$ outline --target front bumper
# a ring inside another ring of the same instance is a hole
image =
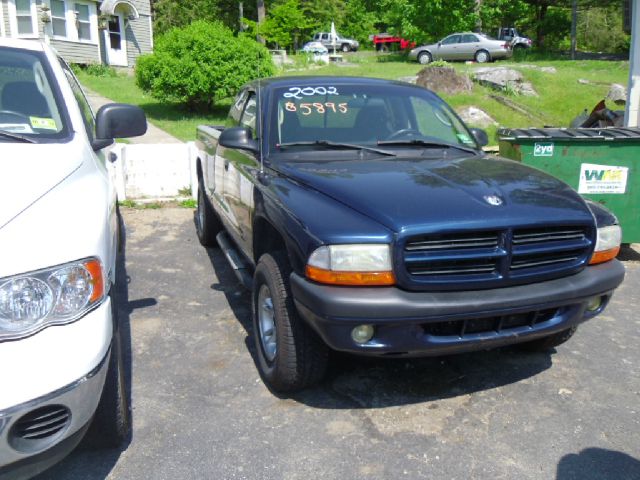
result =
[[[487,290],[443,292],[411,292],[394,288],[361,288],[335,287],[316,284],[294,273],[290,277],[292,293],[299,313],[332,349],[367,355],[433,356],[485,349],[536,339],[564,330],[595,316],[604,309],[613,291],[624,279],[624,267],[619,261],[613,260],[604,264],[588,267],[576,275],[534,284]],[[351,339],[351,332],[354,326],[368,324],[375,326],[375,336],[366,344],[358,344]],[[602,307],[594,312],[586,311],[588,299],[602,297]]]

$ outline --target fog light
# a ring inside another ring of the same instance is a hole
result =
[[[599,297],[593,297],[588,300],[586,308],[588,312],[594,312],[601,308],[601,307],[603,303],[603,297],[597,296]]]
[[[373,337],[374,331],[374,327],[371,325],[361,325],[356,327],[352,331],[351,336],[354,341],[359,344],[363,344],[369,341]]]

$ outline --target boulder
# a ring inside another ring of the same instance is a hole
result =
[[[616,105],[625,105],[627,98],[627,89],[623,85],[617,84],[612,84],[605,99],[613,101]]]
[[[522,74],[519,71],[505,67],[484,67],[473,70],[473,79],[477,82],[495,89],[503,91],[509,89],[513,89],[516,93],[528,96],[538,96],[530,83],[524,81]]]
[[[437,92],[447,94],[453,94],[471,91],[473,86],[471,80],[466,76],[457,74],[456,70],[452,67],[445,67],[427,66],[418,73],[416,84]]]
[[[466,107],[463,107],[456,110],[461,119],[467,124],[472,126],[485,128],[492,125],[498,125],[498,123],[484,111],[474,106],[470,106]]]

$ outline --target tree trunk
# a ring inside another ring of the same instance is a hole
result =
[[[257,9],[258,21],[258,25],[261,25],[264,21],[266,16],[264,0],[257,0]],[[261,36],[259,34],[257,39],[260,43],[265,44],[265,39]]]
[[[545,36],[546,34],[544,25],[543,25],[549,5],[546,3],[541,3],[538,8],[537,15],[537,27],[536,25],[537,41],[538,46],[541,50],[545,48]]]
[[[576,55],[577,37],[577,18],[578,14],[577,9],[577,0],[572,0],[572,12],[571,35],[571,60],[575,60]]]

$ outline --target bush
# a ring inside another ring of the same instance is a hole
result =
[[[136,83],[143,90],[158,100],[182,103],[197,108],[212,106],[216,101],[234,95],[242,85],[255,78],[271,76],[275,71],[270,55],[264,47],[248,37],[236,37],[231,30],[219,23],[197,21],[186,27],[173,29],[158,38],[153,54],[142,56],[138,59],[136,69]]]

